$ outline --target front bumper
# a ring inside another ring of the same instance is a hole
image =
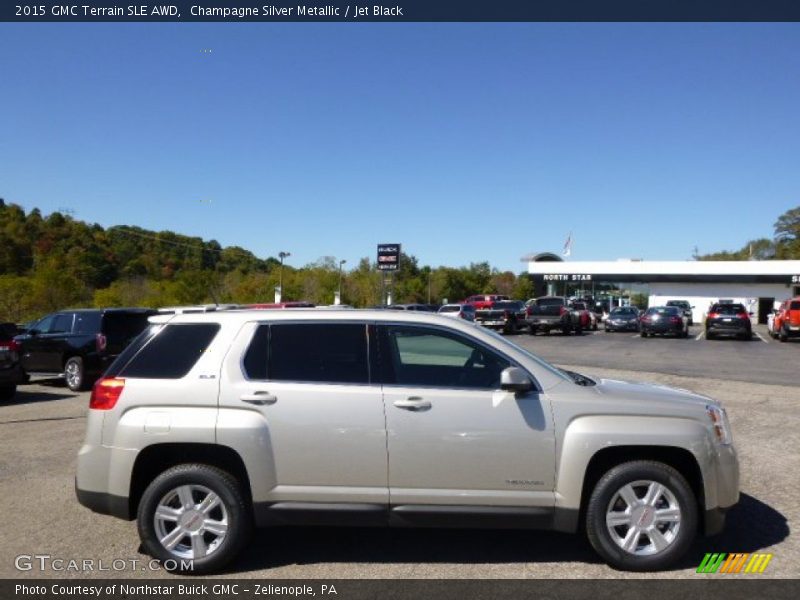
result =
[[[717,447],[712,463],[706,487],[706,505],[704,534],[713,535],[720,533],[724,528],[726,512],[739,501],[740,472],[737,452],[733,445]]]

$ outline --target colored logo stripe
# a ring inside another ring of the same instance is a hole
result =
[[[763,573],[773,556],[772,554],[762,553],[706,553],[696,572],[708,574],[716,573],[725,574],[754,573]]]

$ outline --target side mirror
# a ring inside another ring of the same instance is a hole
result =
[[[522,369],[515,367],[508,367],[501,372],[501,381],[500,386],[502,390],[518,393],[522,393],[530,391],[533,387],[533,383],[528,376]]]
[[[31,336],[35,336],[39,334],[41,332],[37,329],[33,328],[28,330],[27,331],[26,333]]]

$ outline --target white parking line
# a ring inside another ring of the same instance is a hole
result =
[[[630,336],[634,338],[641,337],[641,335],[642,334],[638,333],[632,336]]]
[[[765,339],[757,332],[753,332],[761,341],[765,343],[770,343]]]
[[[701,331],[694,339],[696,340],[694,341],[698,341],[705,335],[705,331]]]

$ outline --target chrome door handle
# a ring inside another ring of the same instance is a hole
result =
[[[277,397],[266,391],[258,391],[251,394],[243,394],[240,398],[242,401],[257,405],[262,405],[273,404],[277,401]]]
[[[403,400],[396,400],[393,404],[397,407],[407,410],[416,411],[429,410],[432,406],[431,402],[419,397],[413,396]]]

